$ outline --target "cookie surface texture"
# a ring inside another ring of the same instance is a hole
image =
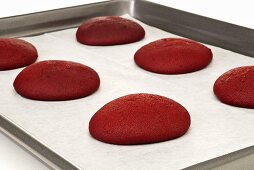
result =
[[[186,133],[190,125],[190,116],[187,110],[183,106],[176,102],[168,98],[159,95],[140,93],[142,94],[132,94],[118,98],[104,105],[101,109],[97,111],[91,119],[89,125],[89,130],[91,135],[96,139],[103,142],[113,144],[122,145],[145,144],[165,141],[179,137]]]
[[[134,58],[136,64],[140,67],[148,71],[157,73],[162,74],[181,74],[188,73],[200,70],[204,68],[211,62],[212,58],[212,53],[210,49],[203,45],[197,42],[191,40],[179,38],[164,38],[166,39],[161,39],[150,43],[142,47],[135,53]]]
[[[100,80],[98,74],[91,68],[82,64],[70,61],[52,60],[42,61],[31,65],[22,70],[18,75],[14,81],[13,85],[16,91],[22,96],[30,99],[48,101],[56,101],[76,99],[80,98],[85,97],[95,92],[99,88]]]
[[[86,21],[82,24],[79,27],[76,33],[76,37],[77,41],[83,44],[97,46],[105,46],[116,45],[132,43],[140,40],[144,38],[145,34],[145,32],[141,25],[131,20],[116,16],[105,16],[103,17],[97,17],[90,19]]]
[[[10,70],[19,68],[27,66],[35,62],[38,56],[36,48],[30,43],[26,41],[20,39],[12,38],[0,38],[0,71],[6,70]]]
[[[239,107],[250,108],[254,108],[254,66],[242,66],[244,67],[240,67],[232,69],[221,75],[216,81],[213,88],[215,94],[220,101],[227,104]]]

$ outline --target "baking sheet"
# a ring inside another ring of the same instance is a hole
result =
[[[1,105],[0,112],[26,130],[65,158],[84,169],[180,169],[201,162],[253,145],[254,141],[254,110],[234,107],[223,104],[217,100],[212,91],[213,84],[219,75],[232,68],[245,65],[254,65],[254,59],[215,47],[207,46],[212,49],[214,56],[212,63],[205,69],[192,73],[180,75],[162,75],[148,72],[136,66],[133,59],[134,52],[145,44],[157,39],[176,36],[153,27],[140,23],[146,31],[146,37],[140,42],[124,45],[105,47],[95,47],[82,45],[76,42],[75,37],[76,28],[32,37],[23,38],[36,46],[39,53],[38,61],[49,59],[59,59],[79,62],[94,68],[98,73],[101,79],[101,84],[99,90],[91,96],[78,100],[59,102],[50,102],[34,101],[23,98],[14,91],[12,83],[16,76],[22,69],[0,72]],[[90,136],[88,130],[88,123],[93,114],[101,107],[108,102],[123,95],[142,92],[159,94],[175,100],[185,106],[192,118],[191,126],[187,134],[180,138],[166,142],[146,145],[128,146],[120,146],[107,144],[97,141]],[[132,18],[126,14],[124,17]]]

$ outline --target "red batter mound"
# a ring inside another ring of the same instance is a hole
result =
[[[243,67],[239,67],[228,71],[219,77],[216,81],[213,89],[215,94],[221,102],[231,105],[239,107],[252,108],[254,108],[254,66],[245,66]]]
[[[205,46],[201,44],[187,39],[173,38],[167,38],[152,42],[144,46],[138,50],[135,54],[134,59],[137,65],[145,70],[157,73],[164,74],[180,74],[192,72],[199,70],[207,66],[211,62],[212,58],[212,53],[210,49]]]
[[[82,64],[77,63],[68,61],[52,60],[35,63],[29,66],[22,70],[16,78],[13,84],[16,91],[22,96],[30,99],[48,101],[56,101],[76,99],[84,97],[89,95],[96,91],[99,87],[100,81],[98,74],[92,69]]]
[[[132,94],[130,95],[124,96],[114,100],[105,105],[98,111],[94,115],[90,120],[89,129],[91,135],[96,139],[103,142],[114,144],[123,145],[142,144],[159,142],[168,140],[176,138],[181,136],[186,133],[190,125],[190,116],[187,110],[182,106],[178,103],[168,98],[162,96],[150,94]]]
[[[106,16],[102,17],[98,17],[90,19],[86,21],[80,26],[79,27],[76,34],[77,41],[81,42],[80,43],[88,45],[101,46],[115,45],[124,44],[135,42],[140,40],[144,38],[145,34],[145,32],[143,28],[137,23],[128,19],[123,18],[116,16]]]
[[[0,38],[0,71],[3,70],[9,70],[18,68],[26,66],[31,64],[35,62],[38,56],[36,48],[31,44],[25,41],[20,39],[10,38]]]

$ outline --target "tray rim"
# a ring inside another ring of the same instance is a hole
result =
[[[0,132],[1,132],[6,136],[10,138],[15,143],[23,149],[28,152],[34,157],[41,162],[46,166],[51,169],[58,170],[66,169],[75,170],[82,170],[82,169],[70,161],[64,158],[49,146],[30,134],[30,133],[3,115],[0,114]],[[47,154],[50,154],[50,158],[48,157],[49,155]],[[54,159],[54,161],[51,160]]]

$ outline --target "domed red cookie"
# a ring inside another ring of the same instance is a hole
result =
[[[116,16],[105,16],[103,17],[97,17],[90,19],[86,21],[81,25],[79,27],[76,34],[77,41],[78,41],[83,44],[89,45],[100,46],[114,45],[125,44],[135,42],[140,40],[144,38],[145,32],[143,28],[137,23],[131,20],[123,18]]]
[[[182,106],[178,103],[168,98],[162,96],[150,94],[129,94],[131,95],[124,96],[114,100],[105,105],[98,111],[94,115],[91,119],[89,125],[89,130],[91,135],[96,139],[100,141],[108,143],[121,145],[154,143],[168,140],[176,138],[181,136],[186,133],[190,125],[190,116],[187,110]]]
[[[38,56],[36,48],[31,44],[25,41],[20,39],[10,38],[0,38],[0,71],[3,70],[9,70],[18,68],[26,66],[31,64],[35,62]]]
[[[164,74],[180,74],[192,72],[199,70],[207,66],[211,62],[212,58],[212,53],[210,49],[205,46],[201,44],[188,39],[172,38],[164,38],[166,39],[161,39],[150,43],[140,48],[135,54],[134,59],[137,65],[145,70],[157,73]]]
[[[32,99],[37,100],[53,101],[66,100],[76,99],[84,97],[90,95],[98,89],[100,82],[99,76],[94,70],[89,67],[82,64],[77,63],[69,61],[51,60],[36,63],[29,66],[22,70],[16,78],[13,84],[15,89],[21,96]]]
[[[213,88],[215,94],[221,102],[231,105],[241,107],[250,108],[254,108],[254,66],[242,66],[244,67],[240,67],[232,69],[228,71],[219,77],[216,81]]]

